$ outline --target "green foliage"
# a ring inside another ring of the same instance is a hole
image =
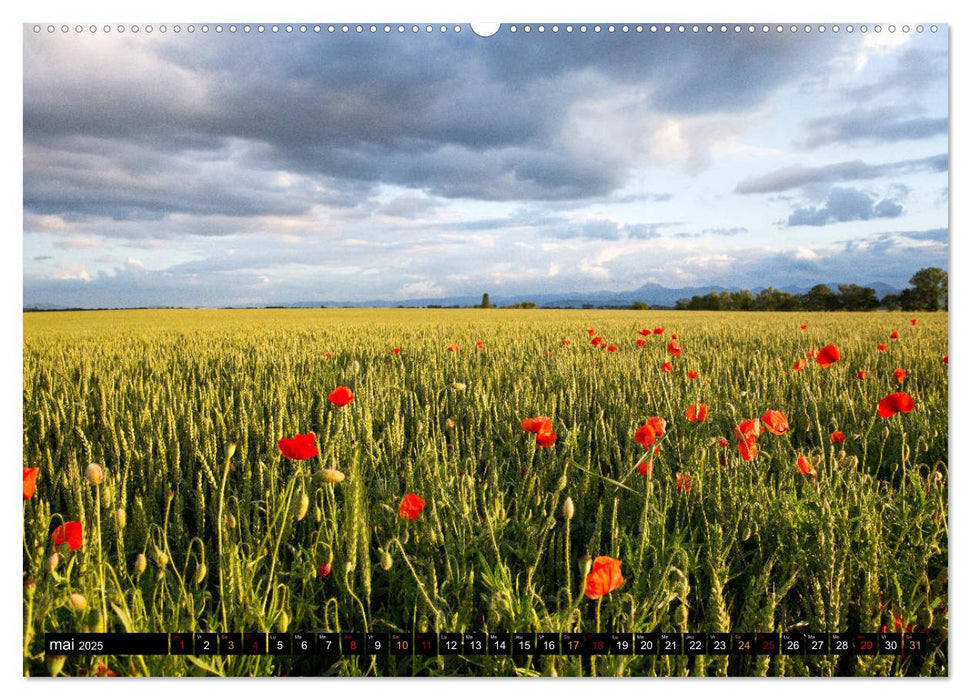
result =
[[[929,628],[930,652],[925,659],[892,657],[595,657],[278,657],[270,656],[68,657],[63,674],[93,673],[102,662],[119,675],[880,675],[947,675],[948,430],[947,315],[927,314],[913,327],[905,314],[773,314],[588,311],[497,312],[406,310],[311,310],[135,311],[24,314],[23,445],[25,466],[40,467],[36,495],[24,503],[24,673],[46,675],[42,644],[45,631],[437,630],[574,631],[875,631],[900,619]],[[625,584],[598,603],[584,598],[576,561],[584,555],[620,558]],[[733,426],[770,408],[787,412],[789,433],[762,436],[755,461],[742,462],[732,440]],[[66,519],[84,523],[85,544],[48,569],[50,529]],[[904,389],[915,398],[915,411],[884,420],[874,412],[880,397],[899,388],[891,373],[898,365],[908,370]],[[646,454],[633,435],[650,415],[669,421],[648,478],[635,468]],[[280,457],[278,438],[314,431],[321,456],[299,463]],[[683,353],[665,374],[666,341],[653,337],[637,347],[638,331],[650,324],[678,334]],[[544,450],[519,426],[522,417],[550,416],[558,441]],[[793,360],[834,341],[843,359],[825,370],[811,361],[801,373],[792,371]],[[416,522],[398,517],[398,505],[406,492],[417,492],[428,504]],[[352,388],[355,401],[339,409],[325,398],[337,384]],[[698,400],[712,407],[706,423],[689,424],[683,411]],[[591,347],[585,330],[591,328],[620,349],[612,354]],[[90,460],[104,465],[104,483],[95,487],[82,477]],[[800,453],[815,463],[815,482],[794,469]],[[882,354],[875,349],[893,327],[902,333]],[[677,472],[692,476],[690,492],[676,489]],[[72,607],[71,593],[84,594],[88,610]],[[572,521],[562,515],[566,497],[576,505]],[[345,473],[342,483],[326,478],[325,467]],[[843,446],[829,442],[834,429],[847,434]]]

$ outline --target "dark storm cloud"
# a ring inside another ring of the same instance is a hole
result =
[[[788,217],[787,226],[822,226],[833,223],[866,220],[877,218],[896,218],[902,214],[904,207],[890,197],[878,201],[870,195],[857,189],[833,187],[830,191],[825,202],[819,206],[808,206],[797,209]]]
[[[812,148],[835,143],[871,143],[892,142],[904,140],[916,140],[947,133],[948,125],[948,118],[918,117],[908,117],[896,108],[884,107],[865,110],[858,110],[814,119],[805,123],[807,134],[800,142],[802,147]]]
[[[157,218],[173,212],[201,214],[298,214],[317,204],[345,206],[378,182],[416,188],[443,198],[558,201],[608,197],[623,186],[638,156],[625,151],[591,157],[568,127],[572,108],[584,101],[611,98],[623,90],[646,95],[644,109],[658,115],[734,114],[756,107],[785,82],[821,71],[843,40],[835,37],[718,36],[518,35],[506,32],[487,40],[466,33],[438,35],[272,36],[268,35],[25,37],[24,106],[24,206],[35,213],[108,215],[117,218]],[[302,187],[277,181],[277,170],[302,175]]]
[[[859,160],[841,162],[823,166],[809,166],[795,165],[779,169],[766,174],[740,181],[734,191],[743,194],[780,192],[806,186],[858,180],[864,180],[922,172],[946,172],[948,168],[948,154],[942,154],[925,158],[880,164],[869,164]]]

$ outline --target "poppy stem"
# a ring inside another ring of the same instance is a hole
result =
[[[570,542],[571,522],[572,518],[566,518],[565,545],[566,584],[567,591],[572,591],[572,565],[570,551]]]

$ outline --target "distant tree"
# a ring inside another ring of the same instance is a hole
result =
[[[583,303],[581,307],[582,309],[586,310],[590,310],[594,308],[594,305],[591,303]]]
[[[523,301],[508,306],[505,308],[512,309],[533,309],[537,307],[537,303],[530,301]]]
[[[902,302],[901,299],[901,295],[895,294],[887,294],[882,299],[880,303],[881,307],[889,311],[895,311],[901,309]]]
[[[491,308],[495,308],[494,305],[490,303],[489,293],[484,293],[482,297],[481,307],[479,308],[487,309]]]
[[[801,306],[801,301],[800,296],[770,287],[763,290],[755,297],[754,306],[754,310],[767,311],[793,311],[800,310]]]
[[[832,311],[839,308],[839,299],[829,286],[824,284],[818,284],[811,288],[807,293],[802,296],[802,308],[807,311]]]
[[[849,311],[870,311],[878,308],[879,302],[874,289],[852,284],[845,284],[838,287],[838,294],[839,308]]]
[[[916,272],[910,280],[914,293],[914,302],[916,308],[907,310],[917,310],[936,311],[940,309],[948,310],[948,273],[941,268],[933,267],[931,268],[924,268]]]
[[[637,311],[645,311],[650,309],[649,305],[645,302],[641,301],[634,301],[631,306],[631,309]]]

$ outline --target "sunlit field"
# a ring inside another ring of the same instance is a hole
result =
[[[319,310],[201,310],[29,313],[24,318],[24,673],[28,675],[469,675],[652,676],[713,675],[947,675],[948,455],[947,314],[920,313],[821,314],[506,310]],[[927,631],[924,656],[268,656],[82,656],[44,660],[43,634],[56,631],[163,632],[460,632],[880,632]]]

